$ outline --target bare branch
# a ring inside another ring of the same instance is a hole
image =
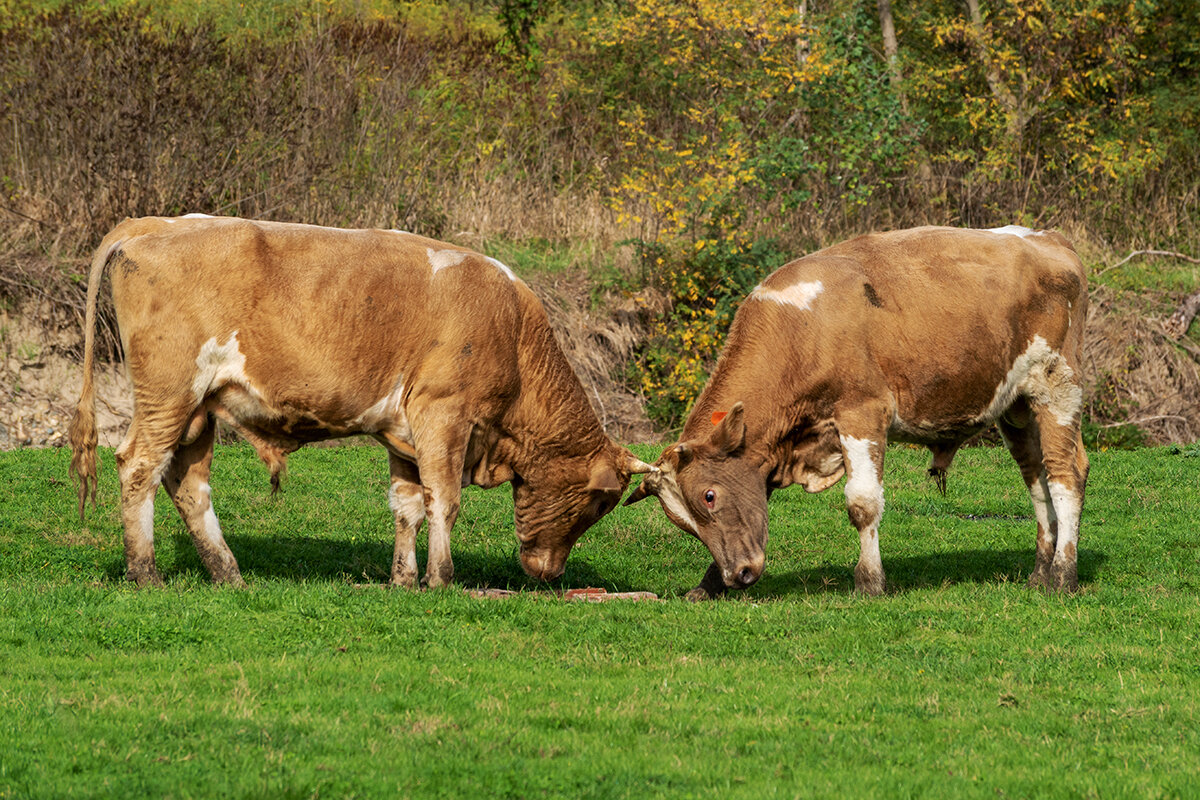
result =
[[[1123,265],[1136,257],[1145,256],[1174,257],[1196,264],[1200,264],[1200,259],[1192,257],[1180,252],[1150,249],[1133,251],[1120,261],[1105,268],[1096,274],[1096,278],[1106,273]]]

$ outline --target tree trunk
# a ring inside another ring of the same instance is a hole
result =
[[[796,41],[795,47],[797,64],[802,68],[807,66],[811,53],[811,44],[807,32],[808,0],[801,0],[796,5],[796,13],[802,32]]]
[[[877,0],[878,9],[883,40],[885,59],[891,86],[900,103],[902,111],[907,112],[907,104],[902,85],[902,75],[898,59],[898,44],[896,36],[891,4],[891,0]]]

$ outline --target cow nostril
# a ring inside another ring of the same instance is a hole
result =
[[[748,567],[744,567],[736,574],[736,579],[740,585],[744,588],[749,586],[756,582],[758,576],[752,568]]]

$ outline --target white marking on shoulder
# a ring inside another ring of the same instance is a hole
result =
[[[208,394],[230,383],[240,384],[256,395],[245,372],[245,357],[240,350],[235,330],[224,345],[219,344],[215,336],[205,342],[195,360],[197,371],[193,381],[193,390],[197,402],[202,401]]]
[[[512,281],[516,281],[517,278],[513,271],[507,266],[495,258],[485,257],[487,261],[488,261],[494,265]]]
[[[1034,230],[1021,226],[1013,225],[1010,225],[998,228],[987,229],[988,232],[1005,235],[1010,235],[1017,236],[1021,238],[1025,238],[1036,234]]]
[[[821,281],[797,283],[782,289],[777,289],[760,284],[749,294],[749,299],[756,299],[766,301],[772,301],[780,304],[793,306],[801,310],[810,310],[813,301],[825,290]]]
[[[1060,353],[1051,348],[1042,335],[1035,335],[1026,350],[1016,358],[1006,377],[997,388],[988,409],[975,418],[972,422],[992,422],[1009,408],[1018,395],[1023,395],[1048,408],[1061,426],[1072,426],[1082,410],[1082,389],[1074,377],[1074,372]]]
[[[442,269],[456,265],[462,262],[468,255],[465,251],[451,250],[444,250],[436,251],[431,248],[427,248],[427,255],[434,275]]]

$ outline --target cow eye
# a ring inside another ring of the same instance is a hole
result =
[[[708,508],[712,509],[715,504],[715,498],[716,496],[714,490],[710,489],[705,492],[704,496],[705,502]]]

